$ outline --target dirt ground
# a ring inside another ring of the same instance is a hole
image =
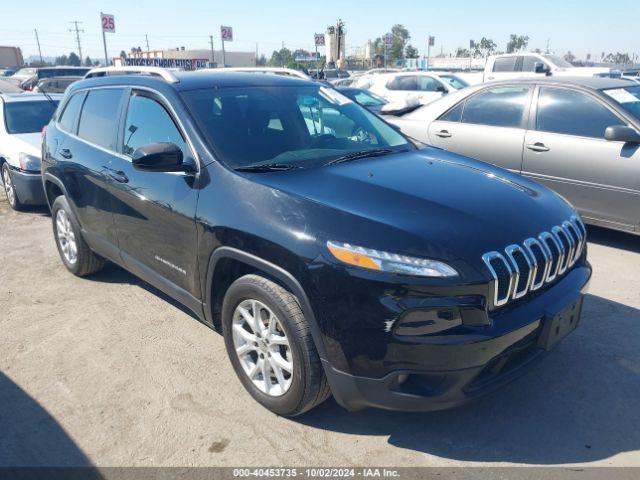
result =
[[[276,417],[255,403],[239,384],[227,359],[222,338],[151,287],[114,265],[88,279],[79,279],[66,272],[55,250],[48,213],[40,209],[20,214],[10,210],[3,195],[0,210],[0,465],[195,466],[303,466],[308,465],[369,466],[555,465],[566,464],[640,466],[640,238],[590,227],[589,255],[595,271],[580,327],[530,373],[488,398],[455,410],[435,413],[409,414],[370,410],[350,414],[330,400],[312,412],[294,420]]]

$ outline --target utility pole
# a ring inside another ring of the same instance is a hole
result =
[[[550,38],[548,38],[547,41],[546,51],[545,53],[549,54],[550,52]]]
[[[40,61],[41,65],[43,65],[44,64],[42,55],[41,50],[37,29],[34,29],[35,35],[39,53]]]
[[[148,34],[145,34],[145,38],[147,50],[147,58],[151,57],[150,56],[150,49],[149,45]]]
[[[210,41],[211,55],[211,66],[213,69],[215,62],[214,46],[213,39],[213,35],[210,35],[209,37]]]
[[[80,37],[80,33],[84,33],[84,30],[78,28],[78,24],[83,22],[75,21],[68,22],[74,24],[74,29],[69,29],[69,32],[75,32],[79,55],[81,64],[82,64],[83,59],[82,58],[82,54]]]
[[[256,42],[255,55],[255,65],[257,68],[258,64],[258,42]]]

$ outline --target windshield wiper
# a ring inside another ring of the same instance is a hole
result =
[[[337,164],[359,159],[367,158],[371,157],[382,156],[394,153],[398,153],[394,150],[390,149],[372,149],[368,150],[360,151],[341,156],[325,164],[325,166]]]
[[[301,168],[298,166],[289,164],[277,163],[270,163],[266,164],[262,164],[248,165],[235,168],[236,171],[245,172],[259,172],[280,171],[284,171],[296,169]]]

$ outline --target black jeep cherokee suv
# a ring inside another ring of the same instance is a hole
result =
[[[279,415],[296,415],[311,409],[332,394],[338,403],[353,410],[369,406],[403,410],[426,410],[452,407],[491,390],[513,378],[578,325],[584,291],[592,273],[586,258],[586,231],[574,208],[550,190],[504,170],[433,148],[419,149],[391,126],[329,87],[308,81],[274,75],[212,71],[177,73],[158,71],[152,74],[105,75],[72,84],[47,129],[43,146],[43,182],[52,214],[55,240],[65,267],[78,276],[98,271],[106,260],[116,263],[183,303],[208,325],[222,331],[231,362],[242,384],[257,401]]]

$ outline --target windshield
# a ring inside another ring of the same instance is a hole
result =
[[[440,75],[439,77],[449,84],[452,87],[458,90],[466,87],[470,85],[464,80],[454,75]]]
[[[545,54],[542,56],[547,59],[556,66],[562,68],[573,68],[573,65],[567,61],[557,55]]]
[[[390,149],[394,151],[403,151],[415,148],[399,133],[376,116],[333,89],[318,85],[308,86],[291,87],[255,87],[194,90],[183,93],[186,102],[193,113],[200,128],[217,155],[232,168],[277,164],[294,168],[320,166],[348,154],[368,150]]]
[[[636,86],[633,86],[622,88],[604,90],[605,95],[606,94],[619,104],[622,108],[632,115],[639,119],[640,119],[640,85]]]
[[[4,106],[4,112],[6,128],[9,134],[20,134],[41,132],[44,126],[48,124],[57,106],[58,101],[51,102],[47,100],[41,101],[29,101],[7,102]]]
[[[342,93],[359,104],[365,107],[386,105],[387,101],[380,97],[370,92],[363,90],[354,90],[348,89],[341,92]]]

